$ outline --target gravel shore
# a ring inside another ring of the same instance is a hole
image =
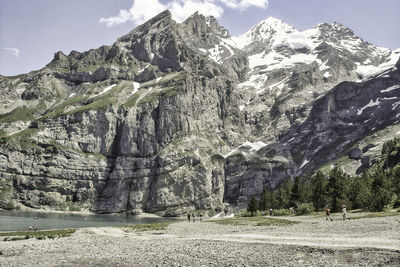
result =
[[[400,266],[400,216],[369,218],[345,221],[340,220],[326,221],[322,216],[298,216],[286,218],[300,223],[286,226],[243,226],[221,225],[210,222],[177,222],[170,225],[166,230],[143,232],[126,232],[120,228],[112,227],[80,229],[70,237],[40,240],[32,239],[16,241],[0,241],[0,266],[352,266]]]

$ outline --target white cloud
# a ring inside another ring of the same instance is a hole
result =
[[[229,8],[244,10],[252,6],[260,7],[264,9],[268,7],[268,0],[174,0],[170,1],[165,4],[162,3],[158,0],[134,0],[132,6],[129,10],[121,10],[117,16],[106,18],[100,18],[99,23],[104,23],[109,27],[125,23],[130,21],[137,25],[143,23],[163,11],[167,9],[171,11],[173,19],[178,22],[182,22],[188,17],[197,11],[206,16],[213,16],[219,19],[224,11],[222,4]]]
[[[197,11],[201,14],[208,16],[213,16],[219,19],[223,12],[223,8],[217,5],[211,1],[195,1],[191,0],[189,1],[173,1],[168,4],[168,9],[171,11],[173,19],[178,22],[182,22],[188,17]]]
[[[15,57],[19,57],[20,51],[18,48],[4,48],[4,49],[9,51],[13,53]]]
[[[219,0],[228,7],[234,9],[238,9],[243,10],[253,6],[265,9],[268,7],[269,3],[269,1],[267,0]]]

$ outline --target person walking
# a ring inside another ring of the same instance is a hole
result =
[[[192,216],[193,222],[195,222],[195,213],[193,211]]]
[[[203,217],[202,213],[200,213],[199,218],[200,218],[200,222],[202,222]]]
[[[189,211],[187,215],[188,222],[192,221],[191,220],[191,216]]]
[[[332,222],[333,220],[330,215],[331,210],[330,209],[327,205],[325,208],[326,218],[326,220],[330,219]]]
[[[346,206],[344,203],[342,206],[342,212],[343,220],[349,219],[350,221],[350,218],[347,218],[347,211]]]

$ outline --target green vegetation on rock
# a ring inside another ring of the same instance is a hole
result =
[[[24,106],[23,107],[19,107],[15,109],[8,113],[0,115],[0,123],[7,123],[17,121],[29,121],[34,119],[32,112],[33,110]]]
[[[0,232],[0,236],[3,237],[3,241],[11,241],[25,239],[33,238],[40,239],[50,238],[51,239],[59,237],[68,237],[72,235],[72,234],[76,232],[76,229],[62,229],[58,230],[50,230],[28,231],[6,232]]]

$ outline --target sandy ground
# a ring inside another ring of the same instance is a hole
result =
[[[40,240],[32,239],[16,241],[0,241],[0,251],[4,252],[0,257],[0,266],[400,266],[400,216],[381,217],[342,221],[337,216],[333,222],[327,221],[321,216],[298,216],[286,218],[300,223],[287,226],[241,226],[221,225],[210,222],[179,222],[171,224],[167,230],[136,233],[113,227],[79,229],[73,236],[65,238]]]

